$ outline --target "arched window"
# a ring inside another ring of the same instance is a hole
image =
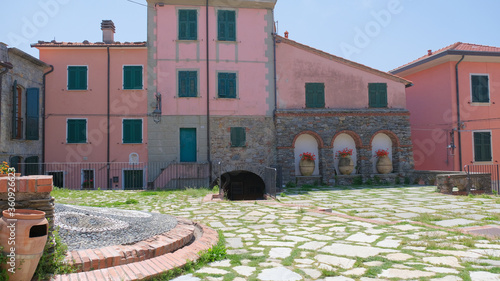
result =
[[[295,141],[294,147],[295,165],[295,175],[301,175],[299,165],[300,159],[300,155],[305,152],[308,152],[314,154],[316,159],[315,162],[315,169],[312,175],[315,176],[319,175],[319,170],[318,143],[315,137],[309,134],[301,134]]]

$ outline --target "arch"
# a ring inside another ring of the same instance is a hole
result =
[[[138,164],[139,162],[139,154],[134,152],[129,154],[129,164]]]
[[[223,192],[228,199],[233,200],[255,200],[264,198],[265,188],[265,183],[263,179],[258,175],[254,173],[248,171],[242,170],[238,170],[230,172],[224,173],[221,177],[221,188]]]
[[[353,139],[357,149],[361,148],[363,146],[362,141],[359,135],[353,131],[347,130],[344,130],[337,132],[333,137],[331,141],[331,147],[335,146],[334,145],[334,142],[337,137],[342,134],[346,134],[348,135]]]
[[[313,135],[305,133],[301,133],[296,139],[294,143],[294,148],[295,170],[295,175],[301,175],[299,165],[301,159],[300,155],[306,152],[311,153],[315,155],[315,169],[312,175],[315,176],[319,175],[319,156],[320,146],[318,143],[317,138]]]
[[[338,168],[340,158],[337,156],[337,152],[342,150],[346,148],[348,149],[352,149],[352,154],[351,158],[355,166],[354,171],[350,174],[356,174],[357,166],[358,166],[357,159],[358,150],[359,146],[351,135],[346,133],[342,133],[340,134],[336,134],[332,146],[334,158],[334,167],[337,173],[337,176],[341,174]]]
[[[377,132],[376,134],[372,136],[370,146],[371,146],[371,150],[372,158],[371,156],[372,166],[372,172],[374,173],[378,173],[376,166],[378,158],[376,156],[376,151],[379,150],[387,150],[389,153],[389,158],[395,162],[393,159],[394,154],[394,150],[397,146],[397,142],[395,143],[393,138],[392,138],[384,132]]]
[[[296,148],[295,147],[295,144],[298,138],[302,135],[307,134],[312,136],[316,139],[318,146],[318,148],[322,148],[324,147],[324,143],[320,135],[317,133],[313,131],[303,131],[301,132],[295,136],[292,143],[292,147]]]
[[[396,134],[391,131],[387,130],[379,130],[373,134],[371,139],[370,142],[370,146],[371,146],[376,135],[381,133],[387,135],[391,140],[394,148],[395,147],[400,147],[400,141]]]

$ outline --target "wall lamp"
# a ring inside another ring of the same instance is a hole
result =
[[[159,93],[158,92],[155,96],[156,102],[156,106],[153,112],[152,113],[153,121],[157,124],[161,122],[162,110],[161,105],[162,107],[161,100],[161,94]]]

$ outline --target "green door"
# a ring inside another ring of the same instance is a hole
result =
[[[197,149],[196,132],[196,128],[180,128],[180,162],[197,162]]]
[[[143,189],[143,170],[124,170],[124,189],[127,190],[136,190]]]

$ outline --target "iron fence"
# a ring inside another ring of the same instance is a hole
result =
[[[496,192],[498,194],[500,191],[500,165],[498,164],[489,164],[483,165],[476,164],[472,165],[466,165],[464,170],[466,171],[468,175],[477,174],[490,174],[491,178],[492,192]],[[472,177],[471,179],[472,181],[472,185],[478,184],[473,182],[476,180]]]
[[[191,187],[196,188],[209,186],[210,174],[209,163],[193,163],[159,162],[131,163],[124,162],[94,162],[90,163],[19,163],[19,170],[22,171],[22,175],[27,175],[44,174],[53,176],[54,186],[70,189],[86,189],[90,190],[99,189],[123,189],[127,190],[150,189],[179,189]]]

